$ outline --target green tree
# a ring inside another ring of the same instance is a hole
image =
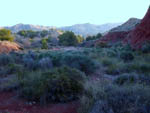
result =
[[[38,31],[26,30],[22,30],[17,33],[17,34],[21,36],[32,38],[37,37],[39,36],[39,32]]]
[[[49,34],[47,30],[42,30],[44,31],[41,31],[40,35],[42,36],[40,37],[45,37]]]
[[[0,40],[2,41],[6,40],[7,41],[13,41],[14,40],[14,36],[13,38],[11,31],[6,29],[1,29],[0,32]]]
[[[94,40],[95,38],[95,36],[88,36],[87,38],[86,36],[86,41]]]
[[[77,37],[78,43],[82,43],[84,40],[84,38],[82,36],[78,35]]]
[[[45,39],[42,39],[41,43],[42,41],[42,49],[48,49],[48,41],[47,43],[48,39],[47,38],[43,38]]]
[[[103,34],[99,33],[96,35],[96,39],[98,39],[102,37],[102,35]]]
[[[90,36],[86,37],[86,41],[94,40],[99,39],[103,36],[101,35],[103,34],[99,33],[95,36]]]
[[[21,36],[27,37],[27,32],[28,31],[22,30],[17,33],[17,34]]]
[[[78,44],[78,40],[77,36],[72,32],[68,31],[64,33],[58,37],[59,39],[59,43],[64,46],[76,46]]]

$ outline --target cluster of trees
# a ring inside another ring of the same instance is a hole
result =
[[[78,35],[76,35],[72,32],[71,31],[67,31],[65,32],[61,35],[58,37],[59,41],[59,44],[63,46],[76,46],[84,41],[85,41],[85,40],[82,36]],[[87,40],[86,41],[99,39],[99,38],[103,37],[102,36],[100,33],[95,36],[89,36],[85,39]],[[42,42],[42,47],[43,49],[47,49],[48,48],[47,44],[49,41],[48,42],[49,39],[50,38],[46,39],[44,39],[40,42]]]
[[[86,37],[86,41],[94,40],[99,39],[103,36],[101,35],[103,34],[99,33],[95,36],[90,36]]]
[[[75,46],[83,42],[84,40],[84,38],[83,37],[78,35],[77,37],[73,32],[67,31],[58,37],[59,39],[59,41],[60,45],[67,46]]]
[[[37,37],[44,37],[50,34],[49,33],[47,30],[39,31],[26,30],[22,30],[17,33],[17,34],[24,37],[28,37],[32,38]]]
[[[14,40],[14,36],[13,38],[11,31],[6,29],[1,29],[0,32],[0,41],[13,41]]]

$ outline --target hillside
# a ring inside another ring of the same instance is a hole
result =
[[[38,25],[24,24],[19,24],[12,26],[0,27],[0,29],[3,28],[5,28],[11,30],[13,32],[17,32],[21,30],[27,30],[40,31],[44,30],[55,29],[65,31],[71,31],[78,35],[86,36],[91,35],[95,35],[99,33],[104,33],[108,31],[113,28],[118,26],[122,24],[120,23],[111,23],[100,25],[96,25],[87,23],[85,24],[78,24],[70,26],[66,26],[58,28],[57,27],[43,26]]]
[[[83,24],[78,24],[71,26],[66,27],[62,27],[59,29],[66,31],[71,31],[75,33],[76,34],[85,36],[92,35],[96,35],[98,33],[104,33],[115,27],[119,26],[121,23],[116,23],[112,24],[112,23],[100,25],[96,25],[87,23]]]
[[[140,19],[134,18],[130,18],[128,21],[121,25],[110,30],[110,32],[115,32],[126,31],[127,32],[134,29],[136,25],[137,25],[142,21]]]
[[[105,41],[114,42],[116,42],[124,40],[131,31],[139,24],[140,24],[141,20],[140,22],[140,19],[134,18],[130,18],[128,21],[121,25],[117,27],[112,29],[105,35],[104,36],[102,39]]]
[[[150,41],[150,6],[146,14],[139,25],[131,32],[127,38],[128,42],[132,45],[132,47],[136,48],[140,48],[146,43],[149,41]]]
[[[21,30],[32,30],[37,31],[48,30],[54,27],[42,26],[38,25],[24,24],[17,24],[17,25],[6,27],[8,26],[4,27],[2,27],[10,30],[13,32],[17,32]]]

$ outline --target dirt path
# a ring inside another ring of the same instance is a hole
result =
[[[63,104],[50,104],[46,106],[43,107],[39,105],[31,105],[27,104],[27,102],[16,97],[15,93],[9,92],[3,92],[1,93],[0,94],[0,113],[77,113],[77,109],[78,103],[76,102],[69,103]]]

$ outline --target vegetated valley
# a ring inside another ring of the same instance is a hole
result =
[[[16,32],[11,32],[11,30],[0,28],[0,113],[150,113],[150,7],[142,20],[133,18],[128,20],[127,22],[111,30],[105,35],[99,33],[96,35],[84,37],[77,35],[71,31],[64,31],[51,28],[47,30],[20,30]]]

